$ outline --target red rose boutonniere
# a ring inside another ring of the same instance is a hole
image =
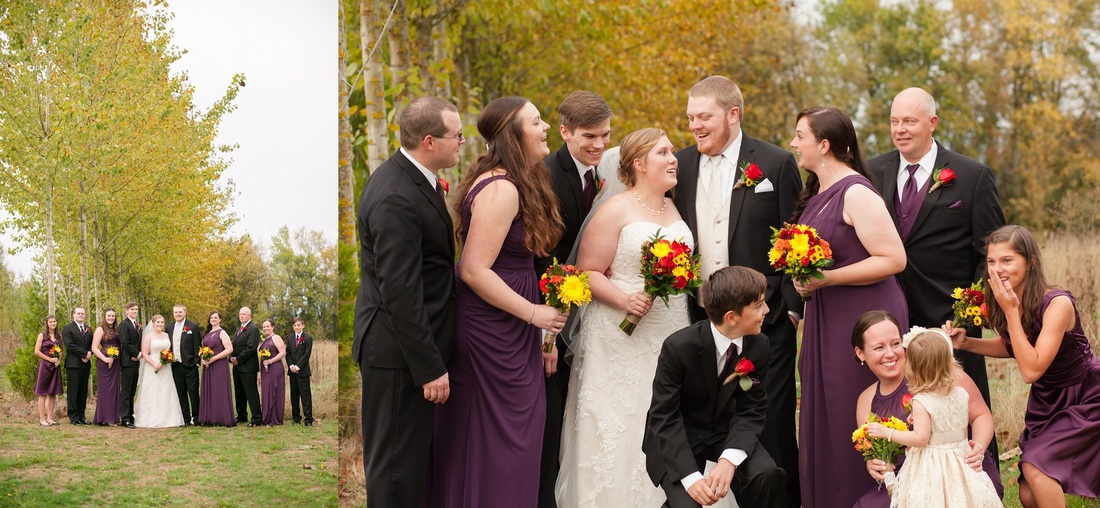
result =
[[[190,333],[191,331],[187,325],[184,325],[183,329],[181,330],[185,333]]]
[[[754,163],[744,162],[741,168],[742,176],[734,185],[733,190],[736,190],[742,187],[753,187],[763,180],[763,174],[761,169]]]
[[[443,178],[439,178],[437,182],[438,187],[443,190],[443,195],[446,196],[449,194],[449,182]]]
[[[902,396],[901,402],[903,410],[908,413],[912,411],[912,404],[913,396],[910,392]]]
[[[596,189],[597,194],[602,191],[606,182],[606,179],[601,179],[595,182]]]
[[[932,175],[934,183],[929,190],[929,194],[936,190],[942,186],[948,186],[952,184],[956,178],[954,171],[946,167],[942,167],[935,170]]]
[[[736,365],[733,373],[724,380],[723,385],[730,383],[736,380],[743,391],[747,391],[760,382],[751,378],[747,375],[755,371],[755,367],[751,360],[743,357]]]
[[[240,331],[241,332],[247,331],[246,330],[246,326],[242,325]]]
[[[304,338],[300,336],[296,338],[296,345],[302,345],[304,342]]]

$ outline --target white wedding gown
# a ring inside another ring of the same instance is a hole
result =
[[[663,491],[654,486],[646,472],[642,442],[652,391],[652,384],[662,343],[672,333],[690,324],[687,296],[671,296],[667,307],[661,299],[655,300],[649,313],[641,319],[632,336],[626,335],[617,327],[626,314],[621,310],[594,300],[588,305],[573,344],[574,354],[563,427],[561,467],[556,487],[556,497],[560,507],[658,507],[666,500]],[[652,237],[660,226],[647,222],[633,222],[624,226],[620,233],[611,269],[611,282],[625,292],[632,293],[644,287],[640,273],[641,244]],[[683,241],[695,249],[691,233],[684,221],[679,221],[660,230],[665,239]]]
[[[184,422],[170,364],[163,365],[158,373],[148,362],[141,360],[139,380],[134,409],[135,427],[147,427],[155,428],[184,426]],[[171,339],[165,334],[162,338],[152,338],[150,342],[150,356],[155,359],[159,359],[162,350],[171,348]]]

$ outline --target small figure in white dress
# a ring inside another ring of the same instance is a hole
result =
[[[960,368],[954,357],[950,339],[939,329],[928,330],[916,328],[902,339],[906,350],[906,371],[910,392],[914,394],[911,411],[913,431],[896,431],[876,423],[868,424],[868,436],[894,441],[907,447],[905,465],[900,473],[891,500],[891,507],[996,507],[1003,506],[988,475],[971,468],[963,458],[969,450],[967,432],[969,395],[954,382]]]

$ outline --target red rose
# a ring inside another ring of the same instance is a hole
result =
[[[939,182],[945,185],[949,184],[955,180],[956,176],[953,170],[946,168],[942,168],[939,172],[938,178]]]
[[[183,332],[187,332],[190,331],[188,326],[186,324],[183,328]]]
[[[981,303],[979,307],[981,314],[983,318],[988,319],[987,308],[985,303]]]
[[[751,360],[746,358],[742,358],[735,366],[735,373],[739,376],[744,376],[754,371],[755,369],[754,365]]]
[[[901,400],[902,404],[902,408],[907,412],[911,411],[913,396],[911,393],[908,393],[903,396]]]
[[[246,326],[242,325],[241,330],[239,331],[244,332],[246,330]]]
[[[801,259],[801,264],[803,267],[808,266],[809,266],[810,262],[810,261],[809,257],[805,257]]]
[[[544,277],[540,280],[539,284],[541,292],[545,294],[549,293],[549,289],[548,285],[549,283],[549,279],[548,277]]]
[[[688,281],[687,277],[681,276],[677,276],[675,282],[671,285],[676,289],[683,289],[687,287]]]
[[[758,180],[762,178],[763,174],[759,167],[755,163],[751,163],[746,169],[744,173],[747,178],[753,180]]]
[[[438,180],[438,184],[441,189],[442,189],[444,194],[449,194],[449,184],[446,179],[440,178]]]

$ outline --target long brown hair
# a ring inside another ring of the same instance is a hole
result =
[[[1021,257],[1027,268],[1022,284],[1024,289],[1017,295],[1021,304],[1021,323],[1026,333],[1030,333],[1033,320],[1041,305],[1046,291],[1051,288],[1044,274],[1040,250],[1033,236],[1028,229],[1018,225],[1006,225],[989,234],[986,241],[986,252],[991,245],[1005,243]],[[990,284],[994,282],[986,280],[985,297],[989,327],[1003,337],[1008,337],[1008,327],[1005,313],[993,295]]]
[[[42,334],[43,338],[46,339],[60,338],[60,334],[56,316],[52,314],[46,316],[44,322],[44,326]],[[55,323],[54,332],[51,334],[48,323],[50,319],[54,319]]]
[[[796,123],[805,117],[811,133],[817,141],[826,140],[830,142],[829,152],[840,162],[845,164],[873,183],[875,180],[865,167],[854,126],[850,118],[836,107],[815,106],[803,110],[797,115]],[[808,172],[805,186],[797,197],[796,206],[791,220],[796,223],[810,198],[818,194],[820,187],[819,177],[813,172]]]
[[[112,332],[117,331],[119,317],[116,311],[112,307],[108,307],[103,310],[100,325],[104,332],[104,338],[108,338],[112,336]],[[115,312],[116,314],[114,322],[110,324],[107,323],[106,316],[107,312]]]
[[[519,213],[526,230],[524,245],[538,256],[546,256],[561,237],[563,228],[557,198],[552,189],[548,171],[541,159],[531,164],[531,156],[526,152],[522,126],[516,114],[530,101],[522,97],[511,96],[494,99],[482,110],[477,123],[478,131],[488,144],[488,151],[479,157],[465,172],[458,190],[457,212],[461,219],[467,206],[465,197],[482,174],[498,169],[504,170],[506,179],[517,188],[519,199]],[[462,220],[455,225],[458,241],[463,242]]]

